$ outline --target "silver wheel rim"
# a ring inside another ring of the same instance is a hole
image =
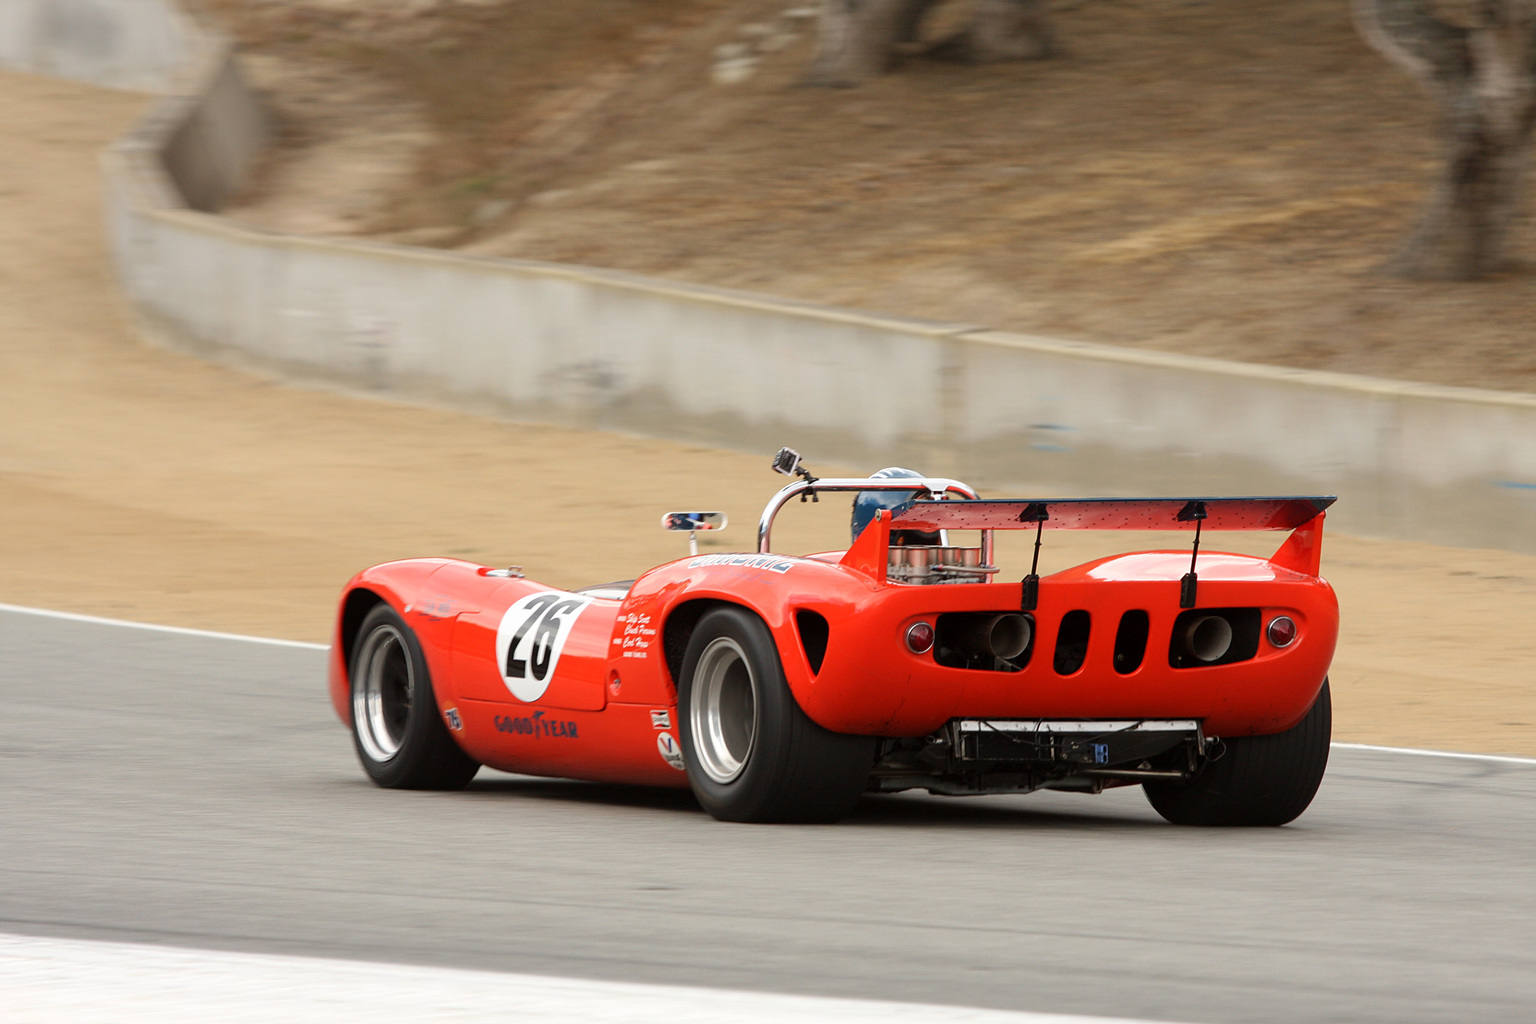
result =
[[[414,675],[410,657],[401,630],[388,624],[376,627],[365,639],[358,660],[359,670],[353,697],[353,714],[357,738],[366,755],[374,762],[383,763],[393,759],[401,748],[410,714],[414,689]]]
[[[726,636],[710,641],[701,655],[694,673],[691,698],[690,723],[699,768],[713,781],[724,784],[735,780],[745,768],[755,744],[757,728],[757,682],[744,652],[736,641]]]

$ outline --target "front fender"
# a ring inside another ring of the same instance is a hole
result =
[[[430,577],[453,560],[421,558],[384,563],[359,572],[343,587],[336,614],[328,665],[328,687],[333,706],[341,721],[350,728],[352,724],[350,672],[350,657],[357,627],[372,607],[379,603],[387,603],[404,617],[407,608],[430,599]],[[410,624],[421,644],[434,680],[444,678],[448,668],[448,646],[452,616],[416,616]]]

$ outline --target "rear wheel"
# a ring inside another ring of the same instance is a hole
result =
[[[876,749],[872,738],[833,733],[812,722],[799,707],[786,682],[771,633],[758,617],[740,608],[726,607],[707,613],[694,629],[683,660],[679,689],[680,728],[689,783],[701,805],[717,819],[750,822],[832,822],[852,811],[866,785]]]
[[[1331,695],[1326,678],[1313,706],[1301,722],[1288,731],[1273,735],[1225,739],[1225,754],[1209,764],[1189,783],[1147,783],[1144,787],[1149,802],[1158,813],[1173,824],[1213,826],[1279,826],[1294,820],[1307,808],[1320,785],[1327,764],[1331,734]]]
[[[370,611],[357,632],[350,671],[354,744],[359,758],[371,780],[387,788],[461,789],[470,781],[480,766],[461,751],[444,725],[436,703],[424,655],[415,634],[391,606],[381,603]]]

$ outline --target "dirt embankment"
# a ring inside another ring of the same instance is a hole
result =
[[[384,237],[481,253],[584,263],[863,308],[1039,333],[1252,361],[1536,392],[1532,224],[1525,214],[1514,228],[1516,269],[1477,284],[1406,284],[1375,273],[1407,231],[1437,164],[1429,106],[1412,84],[1359,41],[1340,0],[1255,0],[1241,5],[1153,0],[1058,0],[1053,9],[1065,52],[1055,61],[970,68],[914,58],[896,73],[854,90],[815,90],[798,85],[812,49],[815,5],[792,0],[436,0],[201,0],[203,8],[238,34],[288,130],[285,147],[238,215],[276,227]],[[932,34],[963,13],[963,0],[941,6]]]

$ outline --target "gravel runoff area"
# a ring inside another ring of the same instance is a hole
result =
[[[0,74],[0,119],[9,158],[0,163],[0,591],[0,602],[193,627],[324,642],[338,591],[353,570],[401,555],[451,554],[495,564],[523,564],[532,577],[565,587],[617,579],[684,552],[683,541],[656,528],[661,510],[686,507],[726,509],[734,526],[706,543],[725,550],[750,546],[757,511],[779,480],[767,471],[767,453],[745,454],[490,419],[311,389],[230,370],[140,344],[128,326],[103,245],[96,154],[144,109],[146,98],[29,76]],[[1344,632],[1333,675],[1337,740],[1536,755],[1536,630],[1536,557],[1334,536],[1327,542],[1323,564],[1344,605]],[[775,539],[784,550],[835,547],[847,533],[844,505],[790,509]],[[1044,570],[1106,552],[1103,536],[1050,539]]]

